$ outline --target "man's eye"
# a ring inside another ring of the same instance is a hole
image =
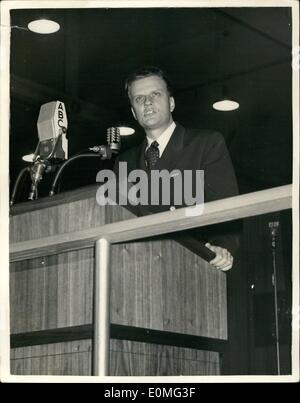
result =
[[[152,97],[155,98],[157,98],[162,94],[158,91],[156,91],[152,93]]]
[[[143,96],[139,96],[135,98],[135,102],[139,104],[143,102],[144,97]]]

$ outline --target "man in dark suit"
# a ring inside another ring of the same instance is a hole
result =
[[[193,172],[197,170],[204,170],[204,201],[207,202],[236,195],[238,190],[232,164],[223,138],[221,134],[207,130],[188,130],[173,121],[172,113],[175,108],[175,101],[167,77],[159,68],[148,68],[135,73],[127,79],[126,88],[134,117],[145,131],[146,137],[142,144],[126,151],[118,157],[115,167],[116,172],[120,162],[127,162],[128,173],[139,168],[149,173],[151,169],[171,171],[175,169],[182,172],[189,170]],[[231,268],[233,263],[233,257],[222,241],[222,237],[212,234],[209,228],[204,238],[209,241],[205,245],[217,255],[210,263],[214,267],[225,271]],[[161,205],[137,206],[134,211],[138,215],[144,215],[184,206],[184,201],[181,206],[172,205],[172,197],[169,205]],[[229,241],[235,238],[231,234],[224,234],[223,241]]]

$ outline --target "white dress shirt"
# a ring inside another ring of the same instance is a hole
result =
[[[156,139],[157,143],[159,144],[158,149],[159,147],[159,156],[160,158],[165,149],[174,131],[176,126],[175,122],[172,122],[168,128]],[[151,144],[154,140],[150,138],[147,135],[147,139],[148,145],[146,149],[148,149]]]

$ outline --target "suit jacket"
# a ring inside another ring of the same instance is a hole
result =
[[[231,160],[223,137],[220,133],[209,130],[202,130],[196,129],[190,130],[185,128],[178,123],[162,155],[154,168],[158,170],[167,169],[169,172],[175,169],[180,171],[189,170],[193,171],[198,170],[204,170],[204,201],[207,202],[233,196],[238,194],[238,188],[236,179]],[[195,238],[204,240],[204,242],[209,241],[213,244],[225,247],[233,253],[237,246],[236,228],[232,228],[232,225],[226,224],[220,224],[196,230],[184,231],[177,235],[180,241],[189,239],[190,248],[197,252],[196,247],[198,242],[194,242]],[[120,162],[127,162],[128,173],[133,170],[140,169],[147,171],[145,163],[145,150],[147,146],[147,138],[141,144],[126,151],[120,154],[116,160],[114,170],[118,175],[118,167]],[[172,197],[169,205],[129,206],[129,209],[139,216],[169,210],[173,203]],[[182,206],[176,206],[181,207],[186,205],[183,202]]]

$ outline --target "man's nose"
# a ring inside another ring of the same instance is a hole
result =
[[[145,96],[144,104],[147,105],[152,104],[152,98],[151,94]]]

